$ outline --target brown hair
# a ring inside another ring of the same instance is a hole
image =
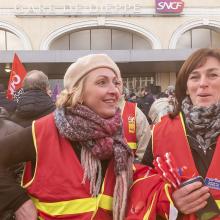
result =
[[[192,54],[189,57],[184,63],[181,68],[178,74],[175,87],[175,95],[177,103],[177,104],[174,109],[174,113],[170,114],[170,117],[173,118],[181,111],[181,106],[183,99],[187,96],[186,92],[187,88],[187,81],[190,74],[193,70],[204,65],[208,57],[213,57],[217,59],[220,63],[220,49],[203,48],[197,50]]]

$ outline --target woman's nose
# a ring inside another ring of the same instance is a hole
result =
[[[116,83],[111,83],[109,87],[109,91],[112,93],[119,93],[119,89],[117,85],[114,84]]]
[[[200,87],[207,87],[208,85],[208,80],[206,76],[202,76],[200,79]]]

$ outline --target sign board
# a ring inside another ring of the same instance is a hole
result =
[[[181,0],[155,0],[156,2],[156,13],[166,14],[170,14],[172,13],[174,14],[178,14],[182,12],[184,7],[184,2]]]

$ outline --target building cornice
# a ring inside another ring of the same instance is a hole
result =
[[[89,11],[79,11],[75,10],[71,11],[68,11],[61,6],[57,5],[44,5],[46,6],[40,5],[31,4],[23,6],[22,11],[19,6],[11,7],[0,7],[0,16],[14,16],[23,17],[54,16],[76,16],[80,17],[85,16],[124,16],[132,17],[145,16],[205,16],[220,16],[220,6],[212,7],[185,7],[182,12],[183,13],[177,14],[160,14],[156,13],[155,8],[146,6],[147,5],[136,4],[130,5],[127,10],[126,8],[122,10],[117,9],[108,11],[107,10],[99,10],[89,13]],[[125,8],[127,4],[124,4]],[[50,6],[52,8],[49,10]],[[123,6],[123,4],[120,5]]]

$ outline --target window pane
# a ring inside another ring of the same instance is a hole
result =
[[[133,33],[133,49],[136,50],[141,50],[150,49],[152,48],[149,42],[145,39],[137,35],[134,35]]]
[[[141,88],[143,88],[147,86],[148,85],[153,84],[155,79],[154,80],[154,76],[145,76],[143,77],[133,77],[123,78],[123,83],[126,88],[128,88],[130,93],[133,92],[139,92]],[[134,74],[138,75],[137,73]]]
[[[82,30],[84,31],[80,31],[70,34],[70,50],[90,50],[90,30]]]
[[[186,32],[179,38],[179,39],[176,46],[177,49],[191,48],[191,30]]]
[[[91,49],[94,50],[110,50],[111,48],[111,30],[109,29],[92,29],[91,32]]]
[[[214,31],[212,31],[212,47],[215,48],[220,48],[220,32]]]
[[[200,48],[209,47],[211,46],[210,31],[209,29],[193,29],[192,32],[192,48]]]
[[[123,50],[123,49],[125,50],[132,49],[132,35],[131,33],[117,30],[112,30],[112,49],[115,50]]]
[[[7,50],[22,50],[23,48],[22,42],[21,41],[15,34],[8,32],[6,32],[7,40]]]
[[[6,50],[5,43],[5,31],[4,30],[0,30],[0,50]]]
[[[53,50],[69,50],[69,34],[67,34],[57,39],[51,44],[50,49]]]

